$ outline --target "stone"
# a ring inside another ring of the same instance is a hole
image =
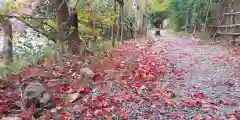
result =
[[[23,120],[21,118],[17,117],[5,117],[0,120]]]
[[[83,81],[82,80],[83,83],[81,84],[91,86],[93,81],[94,74],[92,70],[88,67],[85,67],[80,69],[80,74],[81,78]]]
[[[30,107],[30,106],[32,103],[34,101],[38,103],[39,103],[40,106],[35,106],[38,107],[47,105],[50,101],[50,94],[47,90],[47,89],[43,83],[41,79],[37,78],[29,78],[29,79],[25,81],[25,82],[21,87],[20,89],[22,93],[22,99],[21,97],[24,107],[26,108]]]

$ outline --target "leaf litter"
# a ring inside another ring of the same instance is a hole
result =
[[[159,120],[170,119],[219,120],[225,119],[234,120],[240,119],[240,111],[238,102],[240,95],[234,90],[238,79],[236,76],[224,75],[228,74],[215,69],[225,69],[233,74],[237,74],[234,70],[239,69],[234,65],[239,64],[238,61],[234,61],[232,57],[236,57],[236,49],[232,55],[224,56],[224,52],[220,57],[217,53],[221,52],[220,48],[209,48],[206,50],[202,45],[198,45],[195,41],[169,41],[165,40],[148,42],[146,41],[133,41],[126,41],[121,45],[103,52],[99,52],[94,55],[86,57],[85,60],[77,56],[65,56],[61,62],[61,64],[50,60],[45,60],[36,65],[25,68],[22,73],[10,76],[5,81],[1,81],[0,92],[0,109],[1,117],[5,119],[38,120],[47,120],[51,119],[56,120],[93,120],[104,119],[108,120],[123,119],[137,120],[142,119]],[[26,82],[28,85],[39,78],[43,81],[39,83],[38,88],[34,85],[24,87],[34,89],[23,95],[23,91],[18,89]],[[231,87],[223,84],[226,77],[231,77],[235,83]],[[32,96],[31,99],[25,100],[26,96]],[[28,101],[28,108],[24,105]],[[231,96],[228,92],[236,94]],[[214,88],[222,88],[225,88],[216,90]]]

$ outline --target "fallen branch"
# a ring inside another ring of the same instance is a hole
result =
[[[240,12],[233,12],[229,13],[225,13],[222,15],[236,15],[240,14]]]
[[[224,25],[218,26],[221,28],[229,28],[240,27],[240,24],[233,24],[231,25]]]
[[[240,34],[240,33],[228,33],[222,32],[218,32],[216,33],[222,35],[235,36],[239,36]]]

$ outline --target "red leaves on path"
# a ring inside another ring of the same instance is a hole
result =
[[[182,67],[177,67],[176,63],[169,62],[169,47],[178,46],[186,46],[197,45],[193,42],[171,42],[141,43],[138,41],[129,41],[115,48],[112,48],[105,52],[96,53],[95,55],[86,57],[90,64],[90,69],[93,71],[92,86],[84,86],[82,83],[81,73],[80,69],[84,66],[84,61],[77,56],[68,56],[62,60],[61,64],[48,60],[43,61],[37,65],[25,68],[21,74],[9,77],[13,89],[1,87],[1,89],[7,93],[13,92],[15,96],[7,98],[5,94],[0,94],[0,114],[8,113],[8,111],[17,108],[13,101],[20,100],[21,96],[19,92],[15,92],[15,88],[20,86],[23,81],[28,78],[38,76],[43,77],[48,89],[52,93],[52,97],[56,105],[61,107],[62,109],[55,110],[56,113],[48,112],[50,114],[57,114],[60,119],[61,120],[71,119],[73,112],[77,112],[77,115],[83,117],[77,119],[96,119],[105,118],[106,120],[110,120],[114,119],[114,116],[126,120],[132,118],[132,112],[137,111],[137,109],[131,110],[124,104],[137,105],[143,105],[146,103],[157,104],[161,107],[157,108],[168,112],[161,112],[161,117],[165,117],[171,119],[180,119],[182,120],[189,117],[184,111],[180,112],[173,112],[169,113],[168,110],[181,109],[191,109],[198,108],[202,113],[191,115],[196,120],[206,120],[203,116],[205,114],[210,114],[212,120],[217,117],[209,111],[219,112],[220,108],[220,105],[232,106],[237,105],[236,101],[230,99],[212,100],[208,98],[208,94],[201,90],[201,85],[190,89],[182,88],[182,91],[177,90],[178,86],[177,82],[185,82],[184,75],[188,74],[188,68]],[[35,113],[34,109],[29,111],[22,111],[13,115],[26,119],[27,119]],[[178,58],[191,57],[195,65],[199,63],[198,57],[194,56],[190,53],[186,52],[180,52]],[[210,60],[216,61],[220,59],[226,62],[233,61],[229,58],[214,57]],[[227,115],[229,116],[239,118],[239,111],[235,111]],[[148,110],[147,116],[153,116],[156,111]],[[44,114],[40,112],[40,116],[44,116]],[[48,111],[53,111],[53,107]],[[141,114],[146,116],[146,112]],[[177,79],[170,79],[174,77]]]

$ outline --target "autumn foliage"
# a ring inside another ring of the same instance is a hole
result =
[[[15,75],[9,76],[6,81],[1,81],[0,108],[0,112],[2,116],[16,116],[26,120],[31,120],[33,117],[39,120],[47,120],[55,118],[62,120],[72,119],[97,120],[102,118],[107,120],[111,120],[119,118],[124,119],[158,119],[162,118],[167,119],[187,119],[189,118],[197,120],[221,120],[223,117],[230,120],[239,119],[240,110],[234,108],[239,105],[236,100],[223,98],[216,99],[210,98],[208,93],[201,89],[201,85],[195,84],[192,86],[186,86],[190,89],[185,88],[186,84],[178,84],[185,81],[184,75],[188,73],[188,68],[177,67],[175,62],[172,61],[169,52],[171,52],[172,46],[180,46],[184,43],[160,41],[156,42],[137,41],[131,40],[107,51],[96,53],[83,59],[77,56],[65,56],[59,63],[52,60],[47,60],[41,61],[38,65],[30,66],[24,69],[22,73]],[[43,79],[48,91],[51,95],[51,105],[46,108],[37,106],[33,103],[29,108],[21,109],[21,91],[18,90],[21,84],[34,77],[40,77]],[[88,79],[92,85],[86,85],[81,77],[81,68],[85,67],[87,62],[89,67],[93,72],[92,79]],[[181,51],[177,51],[179,58],[186,58],[193,57],[191,53]],[[228,111],[222,112],[221,106],[228,106],[235,109]],[[213,61],[220,60],[226,60],[219,57],[208,58]],[[193,46],[198,44],[194,42],[185,43],[184,45]],[[198,59],[193,59],[194,64],[198,64]],[[141,114],[136,114],[137,110]]]

